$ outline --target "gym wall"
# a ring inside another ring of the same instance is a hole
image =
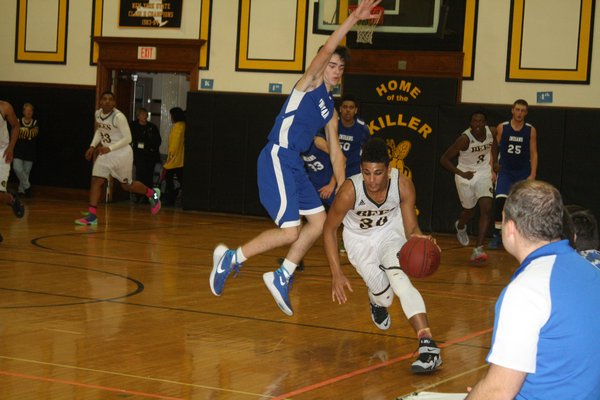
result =
[[[28,84],[12,84],[6,83],[0,83],[2,99],[11,103],[18,118],[22,116],[22,107],[27,101],[35,106],[34,118],[38,120],[40,128],[37,145],[37,157],[31,172],[32,185],[50,186],[66,188],[89,189],[89,183],[91,171],[91,164],[85,160],[84,154],[90,143],[94,132],[94,111],[97,107],[95,103],[95,87],[58,85]]]
[[[184,209],[261,216],[267,216],[259,201],[256,180],[256,163],[259,152],[264,145],[274,119],[285,100],[285,96],[205,92],[190,92],[188,96],[185,166],[186,182],[194,182],[187,186],[183,204]],[[417,192],[420,226],[424,231],[451,232],[460,207],[454,183],[454,176],[439,165],[439,157],[469,125],[471,112],[482,109],[487,115],[488,125],[494,126],[511,118],[511,106],[461,104],[457,105],[411,105],[399,104],[385,105],[363,101],[361,115],[367,122],[381,114],[386,115],[405,116],[403,123],[411,120],[407,116],[418,116],[421,121],[416,130],[409,128],[393,130],[389,127],[377,131],[375,135],[394,141],[396,146],[405,140],[411,142],[411,151],[402,159],[404,167],[411,171]],[[600,187],[597,183],[600,167],[597,157],[600,152],[600,109],[547,108],[532,106],[526,120],[538,129],[538,179],[547,181],[559,188],[566,204],[575,203],[591,209],[595,214],[600,216]],[[433,129],[426,139],[417,130],[426,123]],[[473,233],[476,229],[474,222],[470,228]]]

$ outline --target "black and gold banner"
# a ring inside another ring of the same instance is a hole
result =
[[[149,0],[145,1],[125,0],[120,0],[120,11],[119,26],[124,27],[164,28],[178,28],[181,26],[182,12],[182,0]]]

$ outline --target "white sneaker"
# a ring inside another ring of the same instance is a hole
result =
[[[459,220],[455,221],[455,227],[457,234],[457,238],[459,242],[462,246],[468,246],[469,244],[469,238],[466,225],[461,229],[458,228],[458,221]]]

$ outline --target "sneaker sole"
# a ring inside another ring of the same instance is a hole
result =
[[[442,365],[442,361],[441,358],[432,369],[426,369],[419,366],[411,366],[411,372],[414,374],[431,374],[439,370],[439,369]]]
[[[268,272],[263,275],[263,280],[267,288],[271,294],[275,301],[278,306],[286,315],[291,316],[293,315],[293,310],[290,309],[286,304],[278,290],[272,285],[274,278],[274,272]]]
[[[471,264],[478,266],[483,264],[487,262],[488,260],[488,256],[486,255],[482,255],[470,260]]]
[[[73,222],[77,225],[82,226],[96,226],[97,224],[97,220],[91,221],[93,222],[88,222],[84,223],[79,221],[80,220],[76,220]]]
[[[212,292],[215,296],[220,296],[220,294],[217,294],[214,288],[213,284],[217,269],[218,265],[225,253],[228,249],[223,243],[218,244],[213,253],[213,267],[209,278],[209,282],[210,288]]]

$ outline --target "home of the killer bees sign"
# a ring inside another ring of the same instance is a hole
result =
[[[120,11],[119,26],[124,27],[164,28],[179,28],[181,25],[182,11],[182,0],[148,0],[144,1],[120,0]]]

